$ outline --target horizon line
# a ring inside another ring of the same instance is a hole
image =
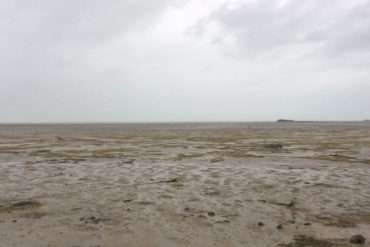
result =
[[[226,120],[220,121],[216,120],[216,121],[211,120],[209,121],[95,121],[76,121],[66,122],[62,121],[58,122],[50,121],[51,122],[46,121],[34,122],[0,122],[0,125],[58,125],[79,124],[77,125],[84,124],[167,124],[196,123],[253,123],[300,123],[319,122],[323,123],[324,122],[366,122],[370,120],[366,119],[360,120],[290,120],[286,122],[278,122],[279,118],[278,120],[254,120],[236,121],[230,120],[232,121],[224,121]]]

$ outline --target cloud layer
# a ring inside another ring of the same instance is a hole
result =
[[[10,1],[5,1],[0,8],[0,64],[1,68],[0,75],[0,122],[144,121],[245,121],[274,120],[278,118],[291,118],[305,120],[361,120],[369,117],[370,95],[370,1],[356,0],[323,1],[311,0],[270,1],[266,0],[242,1],[212,0],[106,1]]]

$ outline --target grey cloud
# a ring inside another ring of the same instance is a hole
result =
[[[143,32],[153,26],[167,8],[173,1],[169,0],[149,1],[140,1],[128,0],[124,1],[110,0],[102,2],[97,0],[87,1],[60,1],[56,0],[46,1],[41,0],[31,1],[19,0],[15,1],[4,1],[0,7],[0,51],[1,55],[0,62],[1,69],[0,78],[1,85],[0,96],[0,103],[10,109],[15,109],[10,116],[17,115],[17,111],[32,112],[29,108],[49,108],[45,104],[56,105],[60,102],[68,101],[75,102],[78,97],[83,98],[85,94],[97,95],[93,91],[97,83],[95,78],[101,68],[94,68],[94,64],[104,64],[104,60],[108,61],[112,58],[103,55],[94,58],[96,51],[123,37],[128,34],[136,31]],[[92,56],[95,61],[88,61]]]
[[[209,7],[214,4],[198,5],[198,0],[179,0],[67,1],[21,1],[5,0],[0,7],[0,106],[0,121],[151,121],[274,120],[281,117],[312,120],[343,120],[369,118],[366,106],[370,105],[369,42],[369,1],[337,1],[301,0],[289,1],[282,6],[275,1],[251,1],[232,8],[226,3],[212,12],[208,9],[195,15],[188,12],[198,6]],[[215,24],[222,29],[212,29]],[[197,20],[199,25],[192,26]]]
[[[86,1],[56,1],[58,0],[44,1],[39,0],[33,1],[29,1],[20,0],[7,2],[1,6],[2,10],[2,21],[9,24],[5,26],[8,31],[13,30],[13,35],[24,35],[26,39],[38,36],[44,39],[39,42],[55,41],[58,42],[76,42],[80,41],[90,43],[108,39],[112,36],[125,34],[126,31],[141,25],[151,25],[153,18],[162,12],[167,5],[171,3],[171,0],[148,1],[138,1],[128,0],[124,1],[110,0],[103,2],[96,0]]]
[[[229,4],[225,4],[216,11],[208,19],[201,22],[194,29],[205,30],[204,25],[211,23],[217,23],[222,27],[219,36],[233,35],[236,39],[241,51],[253,56],[259,56],[277,49],[286,49],[288,52],[292,45],[298,45],[309,49],[315,46],[316,55],[330,55],[348,52],[368,52],[370,47],[370,28],[370,1],[349,1],[345,0],[335,1],[306,0],[300,1],[292,0],[281,6],[278,1],[261,0],[247,2],[236,8],[231,8]]]
[[[102,2],[97,0],[87,1],[59,1],[55,0],[47,1],[38,0],[34,1],[17,0],[19,1],[5,1],[0,7],[0,30],[2,34],[0,50],[3,57],[1,61],[6,68],[11,62],[26,70],[22,63],[44,63],[47,67],[50,62],[56,65],[71,64],[78,60],[92,49],[111,42],[115,39],[123,36],[133,30],[144,30],[154,25],[155,21],[171,2],[170,0],[148,1],[136,1],[130,0],[126,1],[110,0]]]

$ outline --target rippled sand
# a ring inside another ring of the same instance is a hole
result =
[[[295,122],[291,123],[221,123],[181,124],[114,124],[76,125],[0,125],[0,246],[69,246],[162,246],[267,246],[289,247],[294,246],[352,246],[348,240],[352,235],[361,234],[368,239],[364,246],[370,246],[370,122],[325,123]]]

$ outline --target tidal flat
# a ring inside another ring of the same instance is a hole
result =
[[[251,122],[244,123],[80,124],[0,124],[0,246],[48,247],[53,246],[109,247],[128,246],[158,247],[189,246],[241,246],[268,247],[319,246],[323,247],[342,246],[359,246],[349,242],[351,236],[359,234],[368,240],[361,246],[370,246],[370,122]]]

